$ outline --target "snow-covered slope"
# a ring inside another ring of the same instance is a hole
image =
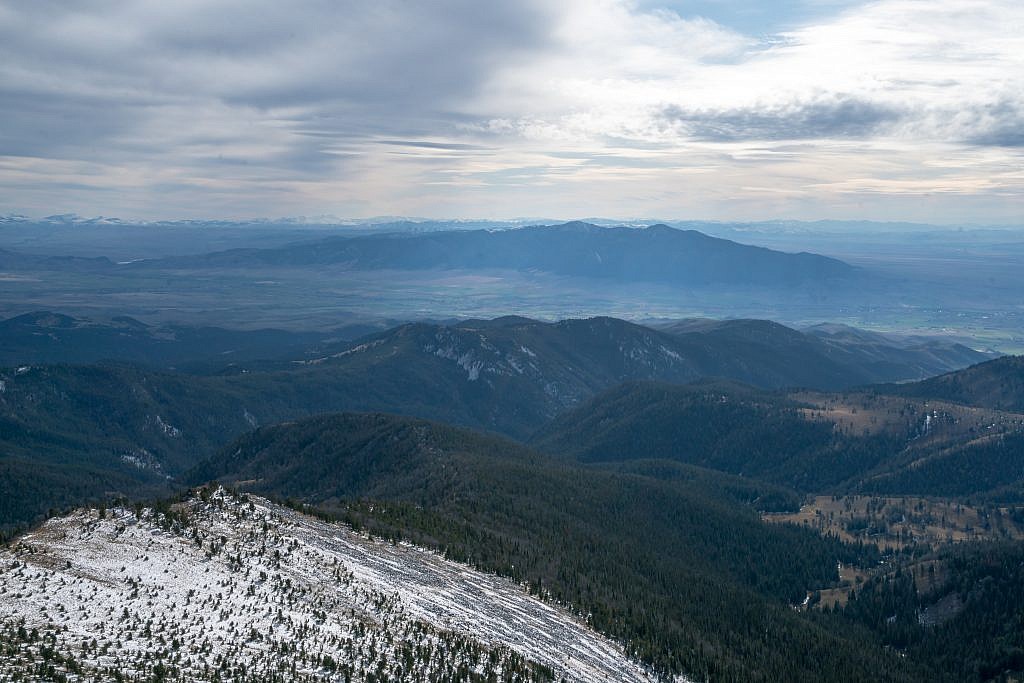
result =
[[[240,498],[221,490],[191,498],[167,511],[85,510],[49,521],[0,555],[0,680],[13,680],[18,671],[32,678],[52,670],[69,674],[69,680],[113,679],[115,670],[127,680],[363,680],[521,680],[648,681],[654,676],[626,657],[620,647],[595,633],[567,612],[537,599],[507,580],[481,573],[416,547],[379,541],[253,497]]]

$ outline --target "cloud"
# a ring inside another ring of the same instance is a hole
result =
[[[133,148],[163,147],[167,152],[200,138],[232,147],[243,141],[303,147],[310,144],[291,135],[331,126],[341,135],[429,133],[446,122],[462,101],[472,97],[493,67],[523,51],[540,48],[546,39],[547,11],[527,4],[486,6],[470,0],[445,0],[430,4],[396,1],[309,2],[297,7],[275,2],[149,2],[27,3],[10,8],[0,31],[0,103],[7,142],[19,141],[18,148],[0,150],[7,153],[71,154],[76,149],[107,148],[113,154],[130,154]]]
[[[377,140],[378,144],[394,146],[453,151],[480,151],[494,149],[485,146],[465,143],[453,143],[419,140]]]
[[[1024,98],[1024,38],[1016,28],[1024,23],[1024,6],[1012,1],[944,0],[884,0],[848,9],[829,19],[757,41],[739,36],[711,22],[683,19],[665,12],[616,16],[614,30],[599,31],[600,55],[595,56],[594,30],[567,31],[558,57],[542,55],[512,74],[504,92],[529,93],[529,102],[518,117],[507,111],[483,128],[491,132],[502,130],[549,140],[611,137],[674,144],[686,140],[800,140],[817,137],[866,137],[889,135],[920,142],[972,142],[979,138],[965,134],[949,122],[989,106],[993,91],[1012,92],[1018,101]],[[644,57],[630,59],[639,49]],[[603,56],[625,56],[615,61]]]
[[[1018,95],[1018,99],[1004,99],[987,106],[975,108],[973,117],[966,123],[964,136],[967,141],[977,145],[1024,148],[1024,95]]]
[[[312,0],[297,5],[261,0],[161,0],[0,2],[0,205],[26,213],[80,212],[154,217],[305,214],[518,215],[692,215],[731,218],[777,215],[814,218],[845,210],[916,219],[924,204],[900,199],[933,186],[940,194],[972,195],[971,213],[989,197],[991,215],[1011,215],[1021,208],[1004,198],[1024,186],[1019,170],[1024,146],[1024,5],[1014,0],[786,0],[769,8],[782,18],[766,25],[766,9],[750,12],[748,2],[627,0],[504,1]],[[950,204],[929,211],[951,217],[958,209]]]
[[[717,141],[760,140],[796,140],[822,138],[866,137],[874,134],[901,118],[902,114],[894,108],[851,96],[835,95],[813,101],[748,107],[730,110],[684,110],[678,105],[668,105],[661,114],[667,126],[681,126],[684,135],[698,140]]]

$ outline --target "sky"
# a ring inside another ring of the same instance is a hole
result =
[[[437,0],[414,2],[395,0],[174,0],[0,0],[0,214],[44,215],[69,212],[139,219],[236,218],[331,215],[350,218],[386,215],[446,218],[583,217],[737,220],[850,219],[1024,225],[1024,3],[1019,0],[763,0],[558,0]]]

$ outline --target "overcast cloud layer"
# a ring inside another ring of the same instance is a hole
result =
[[[580,0],[507,2],[362,0],[301,2],[157,0],[66,2],[0,2],[0,212],[105,214],[136,218],[241,217],[311,214],[502,218],[527,215],[750,219],[781,217],[903,219],[939,222],[1024,222],[1024,4],[1017,0],[814,0],[767,3],[719,2]]]

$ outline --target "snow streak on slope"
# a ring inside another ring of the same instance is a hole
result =
[[[50,520],[0,556],[0,681],[17,672],[38,673],[45,664],[75,680],[107,679],[117,670],[129,680],[283,680],[521,680],[650,681],[654,676],[626,657],[620,648],[586,628],[568,613],[529,596],[519,586],[411,546],[371,540],[343,526],[326,523],[254,497],[239,498],[222,490],[193,498],[167,511],[89,510]]]

